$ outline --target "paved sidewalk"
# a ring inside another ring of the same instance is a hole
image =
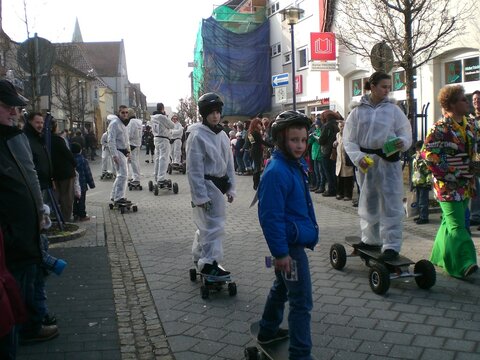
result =
[[[268,290],[273,280],[272,270],[264,267],[264,256],[269,254],[259,226],[255,208],[248,208],[254,195],[251,177],[237,177],[239,197],[228,207],[224,265],[232,272],[238,288],[238,294],[231,298],[226,291],[211,294],[209,299],[203,300],[200,295],[200,284],[189,280],[189,270],[192,266],[190,253],[194,227],[191,217],[190,196],[185,175],[173,174],[170,178],[179,184],[179,195],[165,191],[156,196],[146,188],[154,165],[143,164],[145,190],[128,192],[128,197],[138,204],[139,212],[123,214],[109,210],[104,200],[108,198],[112,182],[99,182],[98,164],[92,163],[92,167],[98,187],[87,193],[87,211],[94,217],[87,225],[87,232],[83,238],[51,245],[52,253],[67,260],[70,264],[60,277],[53,275],[48,283],[49,307],[58,315],[60,336],[49,342],[21,348],[19,359],[161,359],[169,360],[242,359],[244,347],[253,345],[248,332],[248,324],[260,317]],[[437,284],[429,291],[418,289],[413,280],[393,281],[386,296],[374,295],[368,284],[368,268],[357,258],[349,258],[343,272],[332,269],[329,262],[329,247],[336,242],[342,243],[345,236],[359,234],[358,217],[350,203],[314,194],[314,201],[321,234],[320,245],[309,256],[312,275],[314,302],[312,325],[313,352],[319,359],[480,359],[480,273],[465,282],[437,273]],[[416,261],[428,257],[439,222],[439,214],[431,214],[431,224],[419,225],[405,219],[405,238],[402,253]],[[480,232],[474,230],[475,247],[480,248]]]

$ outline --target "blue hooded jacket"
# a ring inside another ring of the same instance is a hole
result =
[[[299,160],[287,159],[281,151],[275,150],[262,176],[258,190],[258,197],[259,201],[258,210],[259,219],[262,230],[272,255],[277,258],[286,257],[289,253],[289,246],[300,245],[312,249],[318,243],[319,231],[308,186],[307,175],[307,165],[303,159]]]

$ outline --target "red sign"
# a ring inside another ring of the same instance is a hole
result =
[[[295,78],[295,93],[297,94],[301,94],[303,91],[303,79],[302,75],[296,75]]]
[[[322,60],[320,61],[336,60],[336,49],[335,34],[328,32],[326,33],[310,33],[311,42],[310,46],[311,50],[311,60]]]

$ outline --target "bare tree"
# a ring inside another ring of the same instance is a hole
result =
[[[196,103],[194,98],[192,97],[188,97],[184,99],[179,99],[179,104],[177,107],[177,111],[179,119],[180,122],[184,125],[186,121],[187,117],[193,120],[196,120],[197,114],[197,103]]]
[[[437,55],[440,50],[446,47],[465,29],[467,22],[472,16],[472,7],[475,2],[451,0],[378,0],[369,2],[366,5],[364,0],[339,0],[336,8],[337,14],[335,23],[340,43],[350,52],[361,56],[365,59],[370,57],[371,47],[377,43],[384,42],[393,50],[394,66],[405,69],[405,80],[407,107],[408,116],[412,122],[415,117],[414,97],[413,93],[415,69],[421,66]]]

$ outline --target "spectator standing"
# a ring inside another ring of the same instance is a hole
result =
[[[87,214],[86,209],[86,193],[89,187],[91,189],[95,188],[95,184],[94,180],[92,176],[91,170],[87,160],[82,154],[80,145],[76,143],[72,143],[71,146],[72,153],[73,153],[76,165],[76,170],[78,174],[80,189],[81,190],[80,197],[76,197],[74,203],[73,210],[74,220],[81,221],[87,221],[91,219]]]
[[[90,158],[91,161],[94,161],[96,156],[97,139],[95,134],[92,129],[89,129],[85,137],[85,156]]]
[[[0,160],[2,164],[0,168],[0,227],[3,233],[6,264],[7,268],[19,285],[24,302],[27,306],[28,316],[29,321],[22,326],[23,335],[28,339],[37,341],[48,340],[58,335],[58,330],[56,326],[42,326],[41,319],[35,311],[34,302],[34,285],[36,269],[41,261],[40,242],[39,244],[41,223],[43,216],[43,201],[28,139],[16,125],[19,114],[18,107],[27,105],[25,101],[17,93],[13,85],[8,80],[0,80]],[[0,340],[0,352],[3,356],[7,353],[10,359],[15,359],[18,342],[19,326],[15,326],[14,330],[8,335]]]
[[[354,176],[353,178],[354,171],[353,164],[348,156],[345,151],[343,141],[343,137],[344,121],[338,121],[339,131],[336,136],[336,141],[334,142],[334,146],[336,149],[337,156],[336,163],[337,192],[336,199],[339,200],[352,201],[354,181]]]
[[[51,128],[51,155],[53,170],[53,177],[55,186],[55,190],[60,207],[60,209],[64,221],[71,221],[72,216],[74,197],[75,167],[75,163],[72,152],[70,150],[67,146],[63,138],[57,134],[57,122],[52,119]]]
[[[262,123],[260,118],[254,118],[251,123],[248,132],[248,141],[250,144],[250,154],[253,164],[253,189],[257,190],[263,168],[263,147],[274,147],[271,144],[266,142],[263,138],[262,132],[263,128]]]
[[[324,124],[322,127],[319,142],[321,146],[322,157],[321,162],[324,175],[325,173],[327,189],[321,196],[330,197],[336,196],[336,174],[335,176],[336,158],[332,154],[334,150],[333,144],[336,140],[336,135],[339,130],[337,123],[337,120],[341,120],[342,118],[338,113],[330,110],[325,110],[321,115]]]
[[[472,95],[472,102],[474,110],[474,113],[469,116],[473,126],[477,135],[477,151],[480,151],[480,90],[475,90]],[[472,197],[470,203],[471,210],[470,213],[470,219],[469,224],[472,226],[476,226],[480,225],[480,184],[479,177],[477,174],[475,177],[475,183],[477,191],[475,196]],[[479,226],[477,230],[480,230],[480,226]]]
[[[426,161],[422,158],[421,151],[423,144],[423,140],[416,141],[415,148],[416,152],[412,164],[413,171],[412,172],[412,185],[415,189],[416,193],[416,200],[419,216],[415,220],[418,225],[429,223],[429,195],[432,185],[432,174],[428,169]]]
[[[154,136],[152,132],[151,128],[149,125],[145,125],[145,130],[143,134],[143,142],[145,143],[147,160],[146,158],[145,162],[148,163],[154,163],[154,153],[155,149],[154,140]],[[150,159],[148,158],[149,156],[150,154]]]
[[[86,146],[85,138],[81,131],[80,130],[76,130],[74,136],[73,135],[70,139],[70,142],[75,142],[81,145],[83,150]]]
[[[319,142],[321,131],[322,122],[319,117],[315,121],[314,129],[309,135],[308,143],[310,147],[311,151],[311,161],[313,161],[313,168],[315,177],[315,181],[313,185],[309,190],[318,193],[323,193],[325,190],[325,186],[326,180],[324,175],[323,175],[321,162],[322,158],[322,154]]]

